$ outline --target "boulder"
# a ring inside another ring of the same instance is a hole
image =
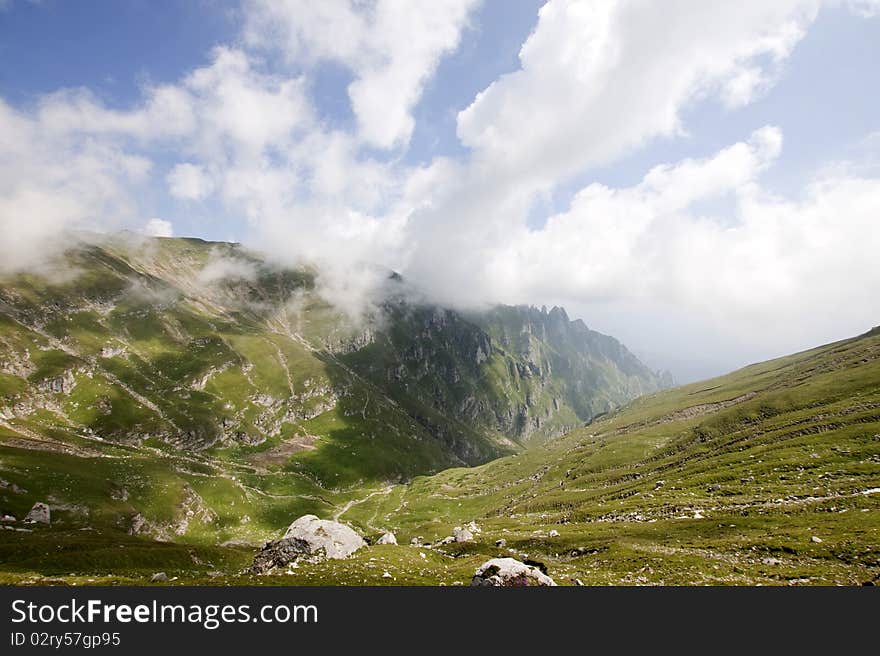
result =
[[[252,570],[257,573],[263,573],[280,566],[284,566],[302,557],[311,562],[316,562],[326,559],[344,559],[367,544],[362,537],[347,525],[329,520],[322,520],[313,515],[304,515],[292,523],[280,540],[267,543],[254,559]]]
[[[41,502],[36,502],[24,518],[25,523],[37,523],[50,524],[50,509],[48,505]]]
[[[150,581],[153,582],[164,582],[169,580],[169,578],[165,572],[157,572],[152,575]]]
[[[455,542],[458,543],[469,542],[474,540],[474,535],[469,529],[460,527],[454,527],[452,536]]]
[[[376,544],[382,544],[380,545],[388,544],[397,545],[396,536],[391,531],[385,533],[377,540]]]
[[[309,544],[303,540],[292,538],[284,538],[277,541],[267,543],[255,557],[251,568],[251,572],[263,574],[270,571],[277,567],[283,567],[295,561],[301,556],[310,557],[311,553]]]
[[[509,557],[507,558],[494,558],[482,564],[476,571],[471,583],[472,586],[556,586],[555,582],[538,568]]]
[[[336,559],[345,558],[360,548],[365,547],[366,543],[361,536],[348,526],[339,522],[328,520],[322,520],[313,515],[304,515],[291,524],[282,539],[299,539],[305,541],[309,546],[310,554],[319,554],[323,552],[325,558]]]

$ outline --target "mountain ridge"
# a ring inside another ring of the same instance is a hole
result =
[[[474,465],[551,438],[587,421],[596,413],[592,406],[571,407],[573,379],[596,367],[596,374],[582,386],[602,409],[620,405],[645,389],[660,387],[660,378],[646,368],[626,373],[616,368],[614,353],[569,350],[581,360],[571,375],[559,376],[540,367],[566,359],[547,342],[538,342],[540,363],[496,347],[492,335],[458,311],[431,305],[404,293],[399,276],[386,282],[395,288],[363,322],[352,321],[317,293],[315,270],[279,268],[239,245],[193,239],[156,239],[119,235],[80,241],[42,275],[32,273],[4,274],[0,293],[0,440],[34,451],[76,455],[130,452],[148,464],[154,453],[171,460],[195,458],[211,471],[256,475],[252,487],[287,485],[293,498],[301,491],[318,500],[334,496],[327,492],[396,481],[458,465]],[[130,528],[149,515],[150,493],[110,515]],[[192,481],[168,471],[179,499],[191,498]],[[312,502],[301,499],[292,505],[310,509]]]

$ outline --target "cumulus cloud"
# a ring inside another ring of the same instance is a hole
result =
[[[545,187],[588,166],[604,163],[656,136],[672,136],[682,132],[681,111],[689,102],[716,93],[727,105],[744,105],[772,81],[779,64],[788,56],[818,12],[818,3],[811,0],[780,0],[773,2],[701,3],[679,0],[659,3],[648,0],[614,0],[595,2],[552,0],[541,8],[538,23],[520,51],[521,70],[502,76],[479,94],[458,116],[458,133],[462,142],[474,150],[476,159],[485,160],[518,183]]]
[[[130,153],[116,144],[58,131],[53,121],[40,114],[35,116],[12,108],[0,98],[0,234],[0,269],[8,271],[39,266],[68,243],[68,233],[73,230],[106,230],[136,215],[136,208],[128,192],[145,181],[151,168],[151,162],[142,156]]]
[[[174,232],[172,223],[170,221],[159,218],[150,218],[143,227],[143,233],[149,236],[156,237],[164,237],[166,238],[173,237]]]
[[[359,136],[366,143],[383,149],[408,143],[414,127],[412,111],[441,58],[458,47],[461,34],[473,9],[479,4],[479,0],[436,0],[426,3],[409,3],[392,0],[313,2],[306,0],[251,0],[245,4],[247,21],[246,39],[249,44],[262,48],[280,48],[292,63],[314,60],[333,60],[351,69],[355,79],[347,89],[359,129]]]
[[[748,141],[734,144],[705,159],[684,161],[652,168],[637,185],[617,189],[594,183],[577,192],[567,211],[551,216],[542,230],[520,229],[482,249],[480,266],[470,271],[470,289],[487,290],[484,295],[514,303],[542,299],[574,307],[641,347],[680,352],[683,343],[708,343],[722,352],[729,367],[742,361],[746,354],[770,355],[858,333],[876,324],[880,311],[880,269],[873,265],[880,242],[876,224],[880,211],[880,179],[834,174],[814,179],[797,199],[777,196],[761,185],[761,174],[776,161],[782,144],[779,128],[765,127],[755,132]],[[660,317],[676,326],[674,335],[663,340],[650,328]]]
[[[213,182],[203,167],[189,163],[182,163],[174,166],[166,177],[170,194],[176,198],[188,200],[202,200],[213,192]]]
[[[581,1],[551,0],[542,7],[537,25],[520,50],[520,69],[494,80],[458,116],[458,136],[472,151],[467,161],[436,161],[419,175],[433,181],[413,206],[406,228],[405,272],[446,302],[562,302],[580,307],[587,318],[598,303],[639,298],[647,307],[659,293],[669,302],[691,303],[699,293],[677,284],[679,277],[659,273],[682,271],[675,249],[656,250],[667,242],[662,231],[683,235],[682,240],[712,237],[715,250],[744,232],[726,230],[736,216],[693,207],[742,197],[781,149],[781,130],[768,127],[706,161],[681,162],[652,170],[638,188],[617,190],[591,184],[575,196],[570,210],[536,227],[528,220],[536,199],[590,169],[618,159],[654,139],[684,137],[683,111],[699,102],[714,102],[731,109],[751,102],[774,83],[789,56],[815,19],[821,3],[813,0],[789,0],[713,5],[675,0],[662,3],[634,0]],[[790,279],[762,266],[769,291]],[[681,222],[687,211],[702,211],[698,220]],[[736,303],[742,291],[729,287],[728,303]],[[704,281],[705,273],[686,271]],[[736,267],[722,273],[735,278]]]

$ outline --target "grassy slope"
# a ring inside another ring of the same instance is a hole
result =
[[[589,584],[856,584],[879,579],[880,565],[880,331],[751,367],[716,379],[644,397],[620,411],[545,446],[470,469],[452,469],[384,490],[349,506],[341,517],[369,535],[393,529],[402,545],[417,535],[429,541],[449,534],[451,528],[474,518],[483,530],[474,543],[429,549],[401,546],[369,547],[347,561],[302,566],[278,576],[252,578],[239,573],[250,561],[253,551],[200,544],[163,544],[127,537],[117,549],[109,547],[119,537],[52,526],[25,535],[4,530],[0,550],[7,582],[143,582],[153,570],[164,569],[184,582],[282,584],[464,584],[485,558],[504,555],[541,560],[561,585],[577,579]],[[331,517],[334,509],[316,500],[315,513]]]
[[[475,518],[485,531],[476,544],[450,550],[478,564],[479,559],[512,551],[544,561],[561,583],[577,577],[586,583],[857,583],[878,579],[880,568],[880,331],[871,334],[747,368],[726,376],[642,398],[620,411],[547,446],[468,470],[454,468],[353,508],[346,517],[363,525],[379,525],[397,530],[402,540],[418,534],[429,540],[448,534],[451,527]],[[505,550],[492,546],[500,537],[508,541]],[[549,530],[558,530],[560,537],[548,538]]]
[[[4,280],[0,292],[0,367],[8,373],[0,374],[0,478],[27,490],[17,494],[0,488],[0,511],[21,519],[36,500],[53,505],[53,532],[86,529],[109,540],[121,540],[139,514],[155,528],[145,536],[172,538],[189,545],[214,545],[230,539],[256,544],[274,535],[294,518],[308,512],[332,514],[348,500],[389,482],[462,462],[368,382],[349,372],[342,363],[317,351],[287,326],[288,316],[266,310],[308,282],[285,273],[225,297],[222,290],[210,298],[193,286],[194,277],[215,250],[233,247],[192,240],[158,240],[147,253],[112,245],[76,249],[54,277],[21,276]],[[308,316],[312,324],[331,320],[329,307],[312,298]],[[183,523],[188,510],[210,508],[204,519]],[[0,541],[33,538],[32,534],[3,530]],[[242,293],[256,295],[253,303],[240,303]],[[49,387],[63,378],[63,391]],[[334,403],[326,401],[338,389]],[[7,553],[0,562],[12,563]]]

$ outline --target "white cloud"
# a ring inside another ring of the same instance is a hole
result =
[[[136,210],[128,191],[144,183],[151,168],[149,159],[127,152],[112,142],[65,133],[40,113],[35,117],[14,109],[0,99],[0,235],[0,270],[13,270],[38,266],[70,242],[68,233],[72,230],[109,230],[135,215]]]
[[[182,163],[174,166],[166,177],[170,194],[176,198],[190,200],[202,200],[213,192],[213,182],[203,167],[189,163]]]
[[[191,96],[184,89],[171,85],[146,88],[144,102],[133,110],[119,110],[109,109],[86,88],[64,89],[43,97],[40,101],[37,113],[38,119],[52,134],[60,136],[73,134],[109,137],[114,136],[125,136],[144,141],[185,136],[195,128]]]
[[[244,51],[223,47],[214,49],[212,64],[195,70],[183,80],[182,86],[195,100],[196,129],[192,137],[196,151],[203,156],[218,158],[225,157],[243,157],[258,158],[270,150],[283,155],[299,134],[310,128],[314,119],[311,106],[307,98],[303,78],[288,78],[262,73],[255,68],[252,58]]]
[[[880,179],[843,175],[815,179],[798,199],[777,197],[760,185],[760,174],[776,160],[781,148],[781,132],[769,126],[755,132],[748,142],[736,143],[709,158],[656,166],[636,186],[616,189],[593,183],[577,193],[567,211],[552,216],[541,230],[517,229],[480,251],[480,265],[468,271],[470,289],[507,302],[559,302],[578,309],[622,335],[634,332],[620,321],[641,327],[631,343],[681,351],[682,342],[725,344],[733,360],[747,353],[770,355],[864,331],[876,323],[880,312],[880,269],[874,265],[880,242],[877,219],[880,214]],[[661,345],[647,326],[675,317],[678,322],[674,342]]]
[[[851,11],[866,18],[872,18],[880,15],[880,0],[843,0],[844,2]]]
[[[744,105],[773,80],[777,69],[803,35],[818,11],[818,0],[788,0],[711,3],[682,0],[605,0],[597,2],[550,0],[541,10],[538,24],[520,51],[521,70],[502,76],[483,91],[458,117],[458,133],[462,141],[475,151],[475,156],[511,179],[512,183],[547,188],[587,166],[604,163],[656,137],[681,133],[681,110],[690,102],[716,93],[728,106]]]
[[[447,301],[462,295],[490,302],[497,288],[490,279],[524,280],[495,260],[497,244],[509,244],[530,231],[526,222],[535,200],[571,178],[623,156],[653,139],[683,135],[682,111],[693,103],[715,99],[731,107],[748,102],[773,81],[781,66],[813,20],[819,8],[818,0],[779,0],[775,2],[701,3],[679,0],[660,3],[646,0],[550,0],[541,9],[538,23],[520,50],[521,68],[494,81],[458,116],[458,135],[471,150],[470,160],[456,165],[436,161],[435,183],[413,209],[407,228],[406,272]],[[549,270],[558,265],[553,243],[542,243],[533,257],[546,257]],[[761,148],[771,151],[778,147],[769,131]],[[541,302],[521,289],[519,300]],[[490,277],[485,269],[489,262],[500,268]]]
[[[239,280],[254,281],[257,276],[257,269],[253,262],[243,259],[225,256],[218,252],[213,252],[209,260],[199,273],[196,281],[201,285],[208,286],[220,281],[231,280]]]
[[[149,236],[156,237],[172,237],[174,233],[172,224],[170,221],[159,218],[150,218],[143,227],[143,233]]]
[[[402,2],[394,0],[312,2],[308,0],[251,0],[245,4],[247,20],[246,39],[251,46],[266,48],[280,48],[291,62],[299,65],[319,60],[333,60],[349,67],[355,78],[348,88],[352,108],[357,119],[361,139],[368,144],[382,148],[389,148],[408,143],[414,127],[412,111],[441,58],[458,47],[460,36],[473,9],[479,4],[479,0],[435,0],[425,3]]]

